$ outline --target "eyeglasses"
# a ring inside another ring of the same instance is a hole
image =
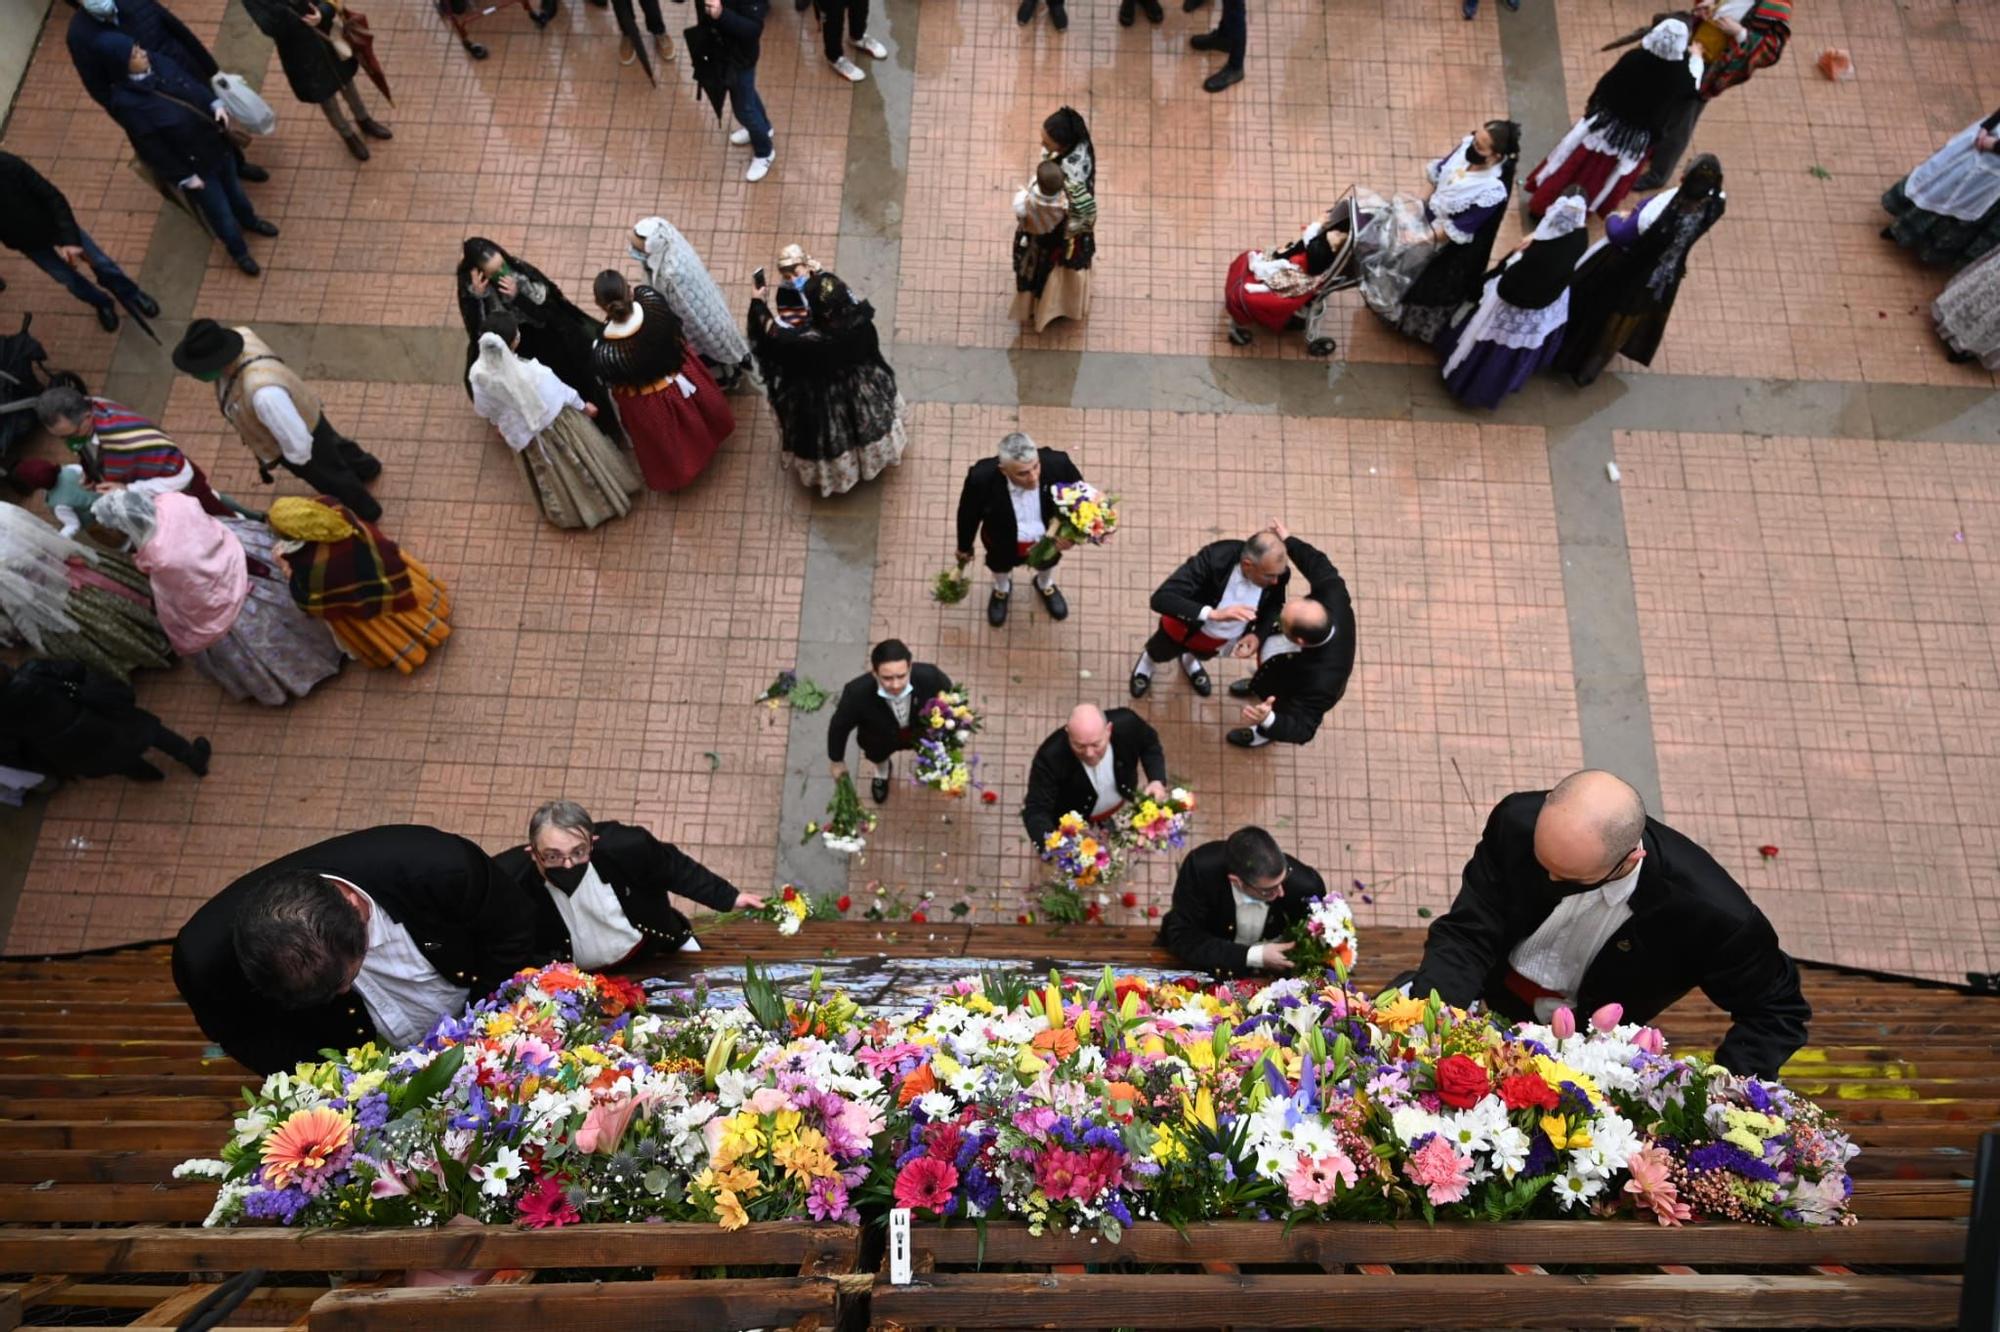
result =
[[[555,869],[576,867],[587,863],[590,859],[592,848],[590,843],[586,842],[580,847],[572,851],[564,852],[535,849],[531,853],[536,861],[545,868]]]
[[[1643,843],[1636,846],[1616,860],[1611,871],[1603,877],[1593,882],[1585,883],[1577,881],[1552,878],[1552,882],[1558,886],[1574,890],[1591,890],[1605,886],[1622,877],[1626,870],[1627,861],[1643,848]]]

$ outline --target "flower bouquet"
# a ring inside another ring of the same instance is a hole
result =
[[[918,782],[954,799],[963,797],[970,788],[970,767],[965,754],[966,742],[980,729],[981,718],[969,705],[962,690],[945,692],[922,703],[911,716],[917,754],[915,777]]]
[[[808,822],[801,840],[802,844],[817,835],[829,849],[842,854],[853,855],[865,851],[867,835],[873,831],[877,820],[863,809],[851,776],[844,773],[836,779],[834,791],[824,820]]]
[[[944,605],[955,605],[961,603],[970,594],[971,582],[963,565],[953,565],[939,572],[933,579],[931,592],[933,600]]]
[[[1119,835],[1129,849],[1141,852],[1152,852],[1170,848],[1178,850],[1186,846],[1191,813],[1195,806],[1193,795],[1186,788],[1174,787],[1162,801],[1145,795],[1120,811],[1116,818]]]
[[[1082,544],[1101,545],[1115,532],[1119,519],[1116,497],[1107,497],[1088,483],[1081,481],[1053,487],[1050,493],[1057,511],[1049,532],[1033,543],[1023,559],[1030,567],[1040,570],[1053,566],[1060,554],[1058,539]]]
[[[1285,936],[1294,945],[1286,954],[1296,973],[1303,976],[1316,977],[1331,968],[1343,979],[1354,964],[1357,954],[1358,938],[1351,910],[1341,894],[1330,892],[1309,901],[1305,918],[1291,927]]]
[[[1059,885],[1075,893],[1083,894],[1116,882],[1126,868],[1124,849],[1114,836],[1103,836],[1082,816],[1072,811],[1062,815],[1055,830],[1046,836],[1040,857],[1051,866]]]

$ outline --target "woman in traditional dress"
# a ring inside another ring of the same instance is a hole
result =
[[[1541,216],[1572,184],[1582,189],[1588,209],[1602,216],[1614,210],[1648,163],[1653,140],[1697,93],[1702,65],[1700,52],[1690,52],[1688,24],[1672,18],[1660,22],[1643,38],[1638,48],[1624,54],[1598,81],[1579,120],[1524,183],[1532,190],[1529,206],[1530,215]]]
[[[539,361],[599,409],[598,426],[614,439],[621,436],[609,396],[595,374],[592,350],[603,326],[566,298],[560,288],[534,266],[517,259],[489,239],[474,237],[465,240],[457,276],[458,305],[468,340],[466,364],[468,371],[477,355],[477,340],[488,319],[504,313],[516,320],[520,330],[520,355]]]
[[[694,248],[670,222],[659,216],[648,216],[634,223],[632,256],[643,264],[647,284],[661,295],[680,320],[686,340],[707,365],[724,392],[733,391],[746,373],[755,376],[748,340],[734,319],[728,304]]]
[[[1933,304],[1933,314],[1939,336],[1948,347],[1948,359],[1956,364],[1979,360],[1987,369],[2000,370],[2000,248],[1995,248],[1976,263],[1958,272]]]
[[[598,377],[611,389],[647,487],[657,491],[678,491],[693,483],[735,428],[733,410],[698,356],[689,354],[678,317],[660,293],[644,285],[634,288],[615,270],[603,270],[594,283],[594,297],[609,321],[593,352]]]
[[[1094,229],[1096,220],[1094,147],[1084,117],[1066,105],[1042,123],[1042,161],[1053,160],[1061,166],[1066,201],[1063,221],[1043,235],[1029,237],[1026,256],[1020,230],[1015,240],[1017,292],[1010,317],[1039,331],[1060,318],[1083,320],[1089,311],[1090,271],[1095,252]]]
[[[766,303],[766,288],[755,291],[749,318],[749,335],[782,437],[782,462],[803,484],[825,496],[842,493],[898,463],[907,444],[903,402],[893,372],[882,357],[871,304],[855,296],[835,274],[821,270],[807,278],[804,294],[809,320],[791,328],[780,323]]]
[[[1590,248],[1574,277],[1568,328],[1554,366],[1581,386],[1590,384],[1616,354],[1649,366],[1664,334],[1693,245],[1724,215],[1726,201],[1721,164],[1714,155],[1702,154],[1691,163],[1676,189],[1658,194],[1640,206],[1607,218],[1606,237]]]
[[[1488,276],[1480,302],[1469,316],[1455,324],[1439,347],[1447,356],[1442,372],[1447,390],[1464,406],[1492,409],[1552,361],[1561,345],[1568,314],[1571,279],[1588,241],[1584,200],[1573,194],[1556,200],[1531,235]]]
[[[516,355],[520,330],[510,316],[495,316],[480,335],[476,359],[467,376],[475,410],[498,430],[513,454],[544,517],[557,527],[590,529],[629,512],[642,482],[631,461],[592,423],[597,409],[540,362]]]
[[[172,664],[171,646],[153,610],[148,579],[123,555],[84,547],[62,536],[17,504],[0,504],[0,645],[22,647],[44,656],[77,659],[92,669],[125,682],[140,667],[164,668]]]
[[[127,489],[103,496],[93,510],[96,521],[125,535],[132,544],[134,565],[149,576],[157,616],[174,650],[235,698],[279,707],[337,673],[346,658],[326,624],[306,616],[294,603],[272,553],[269,529],[262,523],[240,518],[218,519],[203,512],[198,502],[180,492],[151,496]]]
[[[405,674],[413,673],[451,634],[447,588],[432,579],[424,565],[331,497],[316,498],[282,497],[272,503],[267,521],[278,538],[272,550],[287,570],[291,597],[306,614],[326,621],[348,655],[372,667],[392,667]]]
[[[1447,330],[1461,305],[1476,299],[1513,186],[1521,132],[1515,121],[1493,120],[1466,137],[1453,152],[1428,164],[1425,174],[1434,186],[1421,215],[1431,225],[1432,250],[1403,298],[1395,323],[1402,333],[1432,344]]]
[[[1883,195],[1882,205],[1895,219],[1880,234],[1915,252],[1925,262],[1955,268],[1974,261],[2000,245],[2000,109],[1958,133],[1946,145]]]

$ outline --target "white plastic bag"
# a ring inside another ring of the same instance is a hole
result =
[[[264,136],[271,134],[277,126],[275,114],[267,102],[239,75],[219,70],[211,79],[211,86],[229,117],[232,125],[251,135]]]

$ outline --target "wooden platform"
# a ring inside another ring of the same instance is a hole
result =
[[[839,1227],[770,1224],[729,1236],[709,1226],[584,1226],[534,1234],[501,1227],[415,1232],[200,1231],[213,1185],[171,1181],[173,1164],[217,1151],[250,1073],[211,1050],[174,993],[163,946],[88,957],[0,962],[0,1327],[60,1319],[68,1326],[174,1326],[230,1272],[275,1272],[229,1320],[231,1327],[503,1329],[574,1318],[620,1328],[836,1327],[1593,1326],[1627,1323],[1721,1326],[1947,1326],[1955,1320],[1976,1141],[2000,1122],[2000,999],[1807,967],[1814,1042],[1786,1068],[1787,1081],[1838,1110],[1865,1151],[1856,1166],[1859,1226],[1834,1230],[1662,1229],[1639,1224],[1537,1222],[1488,1227],[1207,1225],[1183,1236],[1164,1226],[1136,1226],[1116,1249],[1072,1236],[1033,1238],[1018,1226],[967,1227],[918,1229],[916,1282],[892,1288],[880,1271],[880,1238]],[[702,964],[876,955],[1173,967],[1142,930],[837,922],[783,940],[765,926],[736,926],[703,936]],[[1357,979],[1378,984],[1417,959],[1420,933],[1371,931]],[[1696,996],[1671,1010],[1661,1024],[1678,1048],[1710,1047],[1728,1020]],[[502,1268],[502,1281],[477,1291],[401,1289],[397,1273],[414,1268]],[[365,1274],[331,1291],[325,1273]],[[688,1279],[726,1263],[730,1279]]]

